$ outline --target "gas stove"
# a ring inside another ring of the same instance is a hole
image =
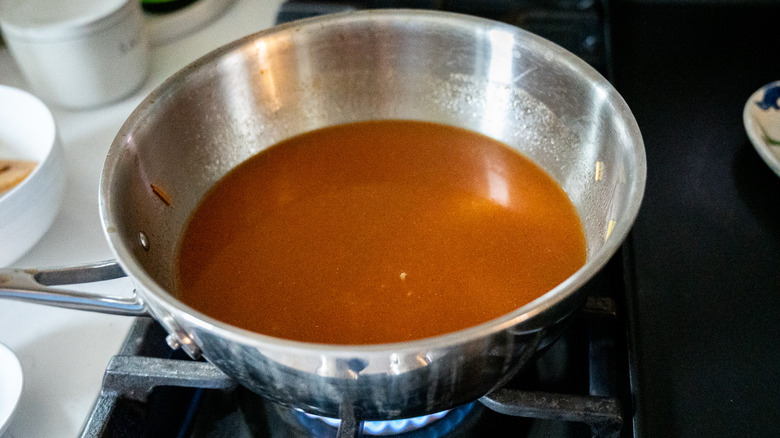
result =
[[[350,437],[392,434],[408,438],[421,437],[520,436],[538,437],[567,436],[632,437],[631,375],[625,306],[624,257],[620,251],[590,285],[594,291],[581,312],[559,339],[530,366],[506,385],[471,403],[431,417],[387,422],[356,423],[353,418],[323,419],[267,401],[237,385],[208,362],[191,360],[180,350],[171,350],[166,343],[164,330],[153,319],[137,319],[120,351],[108,364],[100,396],[82,432],[82,437],[134,437],[157,436],[200,437],[222,436],[241,437]],[[602,3],[586,0],[495,2],[368,0],[361,2],[286,1],[277,14],[277,23],[328,13],[365,8],[408,7],[445,10],[490,18],[516,25],[553,41],[573,52],[608,77],[610,66],[606,40],[608,28]]]
[[[374,0],[370,6],[447,8],[513,22],[557,42],[589,62],[612,81],[636,117],[646,145],[648,171],[643,205],[623,253],[631,256],[614,278],[622,285],[622,275],[631,280],[623,295],[615,293],[616,342],[615,383],[622,416],[621,436],[771,437],[780,429],[780,323],[776,312],[780,307],[780,180],[757,155],[743,129],[742,112],[749,96],[761,86],[778,79],[780,42],[776,32],[780,3],[773,0],[614,0],[601,2],[561,0],[409,0],[403,3]],[[121,393],[111,376],[89,421],[85,424],[104,371],[109,375],[125,361],[139,361],[122,353],[105,369],[109,356],[116,354],[131,322],[119,317],[6,302],[0,306],[1,340],[18,354],[24,369],[24,389],[17,413],[5,435],[31,437],[76,436],[82,427],[86,436],[239,436],[253,432],[245,426],[221,432],[205,427],[204,412],[221,424],[246,414],[211,402],[237,392],[263,404],[262,414],[253,418],[271,428],[263,401],[224,381],[220,388],[192,389],[171,386],[170,380]],[[148,85],[135,96],[108,107],[78,112],[53,108],[66,152],[69,186],[60,219],[18,267],[72,265],[111,257],[97,215],[96,190],[105,153],[119,127],[144,96],[167,77],[207,51],[272,24],[279,1],[236,0],[232,9],[188,38],[157,47]],[[589,397],[588,344],[573,342],[584,339],[583,317],[526,372],[537,379],[528,391]],[[589,423],[501,416],[477,401],[467,413],[467,419],[479,418],[482,429],[469,429],[469,422],[458,422],[463,435],[543,435],[543,424],[551,436],[592,435]],[[5,47],[0,46],[0,83],[25,89],[25,84]],[[204,366],[166,348],[162,331],[156,328],[144,333],[169,356],[198,369]],[[367,6],[346,0],[339,3],[309,2],[326,11]],[[288,1],[281,10],[291,14],[316,14],[315,10]],[[99,291],[120,295],[133,287],[129,282],[102,286]],[[556,360],[573,345],[579,345],[574,362]],[[563,382],[551,383],[548,366],[566,376]],[[628,323],[628,357],[621,351]],[[148,378],[154,368],[145,366],[140,379]]]

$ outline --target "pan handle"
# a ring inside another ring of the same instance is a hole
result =
[[[146,305],[140,297],[134,292],[132,297],[127,298],[106,296],[61,289],[54,286],[104,281],[124,277],[125,273],[116,261],[110,260],[72,267],[45,269],[0,269],[0,299],[8,299],[72,309],[93,311],[111,314],[133,316],[149,316]]]

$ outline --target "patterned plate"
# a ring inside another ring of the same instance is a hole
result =
[[[743,119],[746,131],[757,152],[775,173],[780,177],[780,80],[766,85],[751,95],[744,108]]]

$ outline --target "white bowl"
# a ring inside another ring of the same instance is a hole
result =
[[[62,148],[59,142],[54,119],[50,111],[39,99],[27,92],[11,87],[0,85],[0,159],[25,159],[38,161],[38,165],[23,181],[10,190],[0,194],[0,266],[7,266],[18,259],[37,243],[51,225],[58,213],[63,196],[65,181],[65,173]]]
[[[9,348],[0,343],[0,435],[2,435],[7,428],[15,412],[21,395],[23,384],[23,378],[22,369],[19,360]]]

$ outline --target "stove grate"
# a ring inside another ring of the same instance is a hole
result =
[[[216,390],[228,393],[237,392],[236,383],[208,362],[190,360],[180,350],[172,351],[165,342],[165,332],[157,322],[148,318],[138,318],[134,324],[119,353],[110,360],[105,373],[102,390],[91,415],[86,423],[81,436],[87,438],[152,436],[158,434],[160,421],[155,419],[155,406],[166,406],[168,422],[176,424],[175,428],[183,431],[189,429],[200,403],[204,391]],[[589,339],[588,356],[589,394],[585,395],[513,388],[509,385],[483,397],[479,401],[488,409],[502,415],[569,422],[583,423],[589,425],[594,437],[620,437],[624,424],[622,407],[614,384],[604,383],[618,381],[607,368],[615,361],[616,347],[613,336],[604,336],[616,329],[612,326],[616,316],[614,300],[597,296],[588,300],[579,318],[585,321]],[[346,417],[334,436],[341,438],[361,436],[361,423]]]

